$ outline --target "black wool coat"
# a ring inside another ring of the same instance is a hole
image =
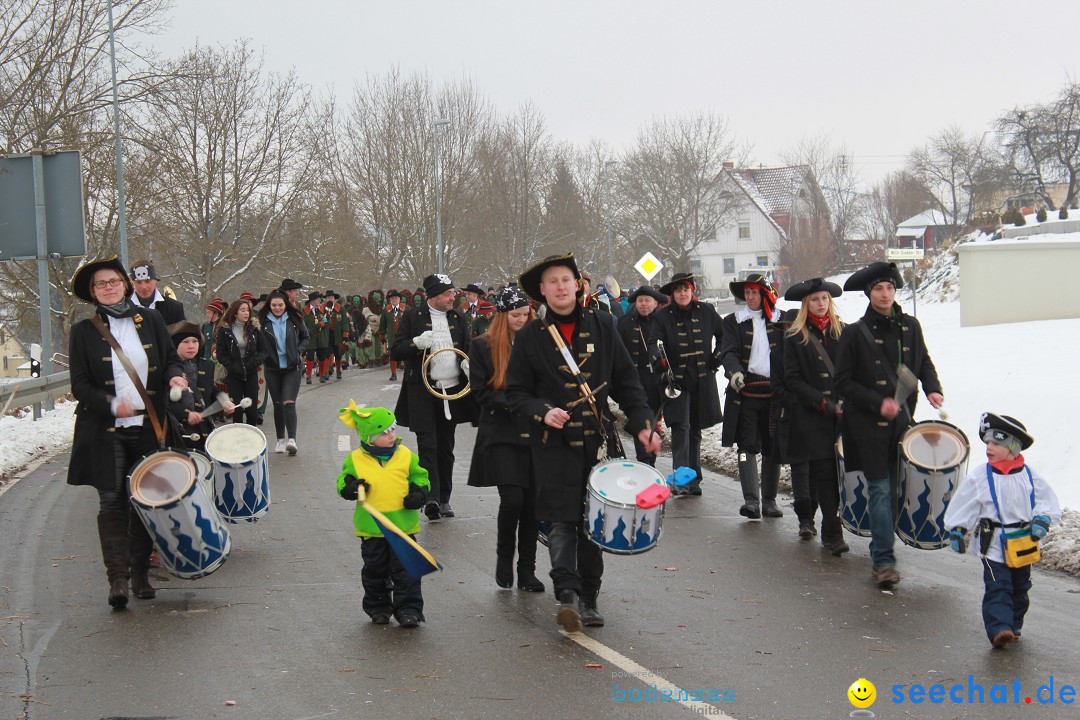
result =
[[[887,362],[894,367],[901,361],[920,380],[925,394],[943,391],[925,342],[921,326],[916,318],[904,314],[900,306],[894,304],[894,317],[888,318],[869,307],[861,320],[844,328],[838,348],[835,386],[844,400],[842,430],[846,471],[862,470],[869,479],[885,478],[895,460],[897,444],[911,423],[917,400],[917,391],[906,398],[907,412],[902,408],[896,419],[887,420],[879,414],[883,398],[894,396],[895,388],[882,364],[881,355],[867,340],[859,326],[869,326],[876,347],[884,353]]]
[[[503,477],[489,477],[485,457],[492,447],[499,444],[520,445],[530,445],[531,429],[528,419],[511,411],[505,389],[497,391],[488,383],[495,371],[487,335],[482,335],[472,340],[469,352],[471,393],[479,408],[478,431],[474,447],[468,480],[470,486],[485,487],[503,484]],[[511,484],[529,486],[529,477],[521,478],[504,478]],[[503,468],[506,473],[514,474],[515,468]]]
[[[187,411],[200,412],[215,401],[216,391],[214,380],[214,366],[212,361],[201,357],[197,357],[188,361],[181,361],[181,367],[189,385],[189,390],[184,390],[178,402],[166,401],[167,408],[186,435],[196,432],[205,437],[215,428],[211,419],[206,417],[198,424],[194,426],[187,424]],[[198,443],[187,442],[190,447]]]
[[[241,353],[239,345],[231,327],[218,327],[215,344],[218,362],[222,364],[231,376],[244,379],[255,374],[260,366],[265,362],[267,355],[267,339],[261,330],[253,325],[253,330],[248,336],[245,351]]]
[[[543,521],[580,522],[583,514],[582,503],[589,473],[598,460],[598,452],[614,430],[609,421],[602,432],[589,404],[584,402],[569,409],[570,404],[581,397],[577,382],[542,321],[536,320],[517,333],[508,370],[507,397],[513,410],[529,419],[532,430],[532,451],[538,492],[537,517]],[[632,435],[653,425],[652,413],[629,353],[618,338],[610,314],[589,308],[576,309],[577,322],[567,348],[584,377],[596,394],[595,406],[607,416],[608,397],[614,398],[627,417],[626,431]],[[568,411],[571,418],[562,429],[551,428],[542,422],[546,413],[557,406]]]
[[[721,362],[729,379],[736,372],[749,373],[747,367],[749,363],[754,331],[752,318],[738,323],[737,313],[731,313],[723,319],[723,330],[721,352]],[[740,394],[734,391],[729,385],[726,390],[724,410],[725,421],[722,433],[722,446],[731,447],[736,444],[739,416],[742,400]],[[770,354],[770,369],[772,356],[776,353],[782,341],[783,330],[781,326],[770,320],[766,320],[766,328]],[[762,438],[763,453],[767,455],[771,454],[771,438]]]
[[[421,372],[425,352],[415,346],[413,339],[433,327],[429,307],[426,303],[420,308],[411,308],[405,312],[400,322],[390,354],[392,359],[407,362],[395,410],[397,423],[416,432],[435,432],[436,416],[445,414],[443,400],[436,398],[428,392],[422,381]],[[457,310],[450,310],[446,315],[454,348],[469,353],[471,335],[468,323]],[[476,403],[471,394],[449,402],[454,423],[476,423],[478,415]],[[445,392],[452,395],[463,388],[468,379],[459,369],[459,383]]]
[[[152,305],[151,308],[157,311],[161,316],[166,326],[186,320],[184,305],[179,301],[164,296],[163,299]],[[129,297],[132,305],[138,308],[142,307],[141,302],[133,292]]]
[[[698,394],[699,426],[707,429],[724,421],[724,413],[721,408],[716,373],[720,367],[720,357],[723,344],[723,323],[714,306],[708,303],[692,300],[690,305],[685,311],[673,303],[654,312],[655,320],[653,340],[662,340],[677,383],[684,392]]]
[[[625,314],[619,320],[617,326],[618,335],[629,353],[637,369],[639,379],[646,393],[648,403],[655,415],[662,407],[663,395],[660,383],[661,371],[653,364],[657,357],[656,344],[653,338],[655,331],[655,311],[649,315],[643,316],[635,312]]]
[[[103,490],[111,489],[115,481],[116,471],[114,450],[115,422],[110,405],[115,396],[111,347],[88,319],[78,323],[72,328],[69,339],[69,356],[72,393],[77,401],[73,442],[66,483],[73,485],[90,485]],[[147,393],[160,421],[169,427],[166,405],[169,380],[183,375],[180,360],[161,316],[154,310],[137,308],[136,329],[148,358]],[[157,446],[151,421],[147,417],[142,424],[142,446],[149,448]]]
[[[774,402],[777,402],[777,372],[782,369],[783,399],[780,403],[781,411],[778,437],[787,441],[781,443],[784,457],[794,460],[810,460],[834,458],[836,441],[840,431],[840,421],[832,406],[822,409],[822,400],[829,401],[835,406],[841,400],[834,387],[834,378],[819,354],[809,341],[804,344],[800,335],[786,335],[783,341],[779,367],[774,365]],[[818,340],[835,368],[839,341],[829,332],[823,333],[811,323],[807,323],[807,331]]]

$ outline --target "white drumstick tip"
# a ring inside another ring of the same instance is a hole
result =
[[[180,400],[182,392],[182,388],[177,386],[171,386],[169,394],[169,398],[171,402],[177,402]]]
[[[238,407],[243,408],[249,408],[252,404],[252,399],[248,397],[244,397],[237,405]]]

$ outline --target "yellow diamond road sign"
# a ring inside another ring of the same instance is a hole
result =
[[[664,265],[650,252],[646,252],[644,256],[636,263],[635,268],[647,281],[651,281],[653,277],[663,269]]]

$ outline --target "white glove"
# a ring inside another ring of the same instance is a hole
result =
[[[426,350],[431,348],[434,342],[434,332],[428,329],[413,339],[413,342],[416,347],[421,350]]]
[[[738,371],[733,373],[729,381],[730,387],[736,392],[741,392],[745,385],[744,372]]]
[[[470,363],[468,359],[463,359],[460,366],[463,373],[468,377],[470,372]]]

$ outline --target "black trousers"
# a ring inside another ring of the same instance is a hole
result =
[[[665,417],[671,430],[671,437],[673,468],[686,467],[693,469],[697,474],[697,478],[686,487],[697,488],[701,483],[701,468],[700,453],[702,430],[700,423],[700,386],[696,384],[688,388],[684,388],[682,395],[678,398],[668,401],[665,407]]]
[[[112,486],[106,489],[99,489],[99,513],[116,512],[126,513],[128,518],[128,542],[131,566],[137,569],[145,569],[149,564],[149,557],[153,549],[153,542],[140,517],[130,503],[130,490],[126,479],[142,457],[151,453],[157,449],[156,439],[150,426],[150,420],[147,416],[144,420],[146,427],[132,426],[115,429],[114,451],[115,469]]]
[[[739,451],[749,453],[758,454],[762,452],[769,437],[769,424],[771,405],[771,398],[752,398],[744,396],[741,401],[737,422],[736,441]]]
[[[419,457],[419,464],[428,471],[430,484],[429,497],[430,502],[449,503],[452,490],[452,480],[455,458],[454,453],[456,424],[446,419],[440,402],[436,410],[435,431],[417,432],[417,453]]]
[[[361,573],[362,584],[365,592],[363,600],[363,610],[371,616],[377,613],[394,614],[400,621],[401,613],[407,611],[414,612],[423,620],[423,602],[420,579],[414,578],[407,573],[385,538],[376,537],[362,539],[362,558],[364,564]]]
[[[258,409],[258,375],[254,371],[245,378],[241,378],[230,373],[226,382],[229,395],[232,402],[238,405],[237,409],[233,415],[233,422],[245,422],[251,425],[257,425]],[[245,409],[239,407],[239,402],[246,397],[251,398],[252,404]]]
[[[301,372],[299,367],[283,369],[264,366],[264,375],[269,394],[273,402],[276,437],[280,439],[295,438],[297,431],[297,417],[295,404],[299,391],[301,379]]]
[[[551,522],[548,537],[549,551],[552,568],[550,572],[556,598],[561,590],[572,590],[584,598],[595,598],[599,593],[604,566],[601,549],[585,536],[583,521],[571,522]]]

